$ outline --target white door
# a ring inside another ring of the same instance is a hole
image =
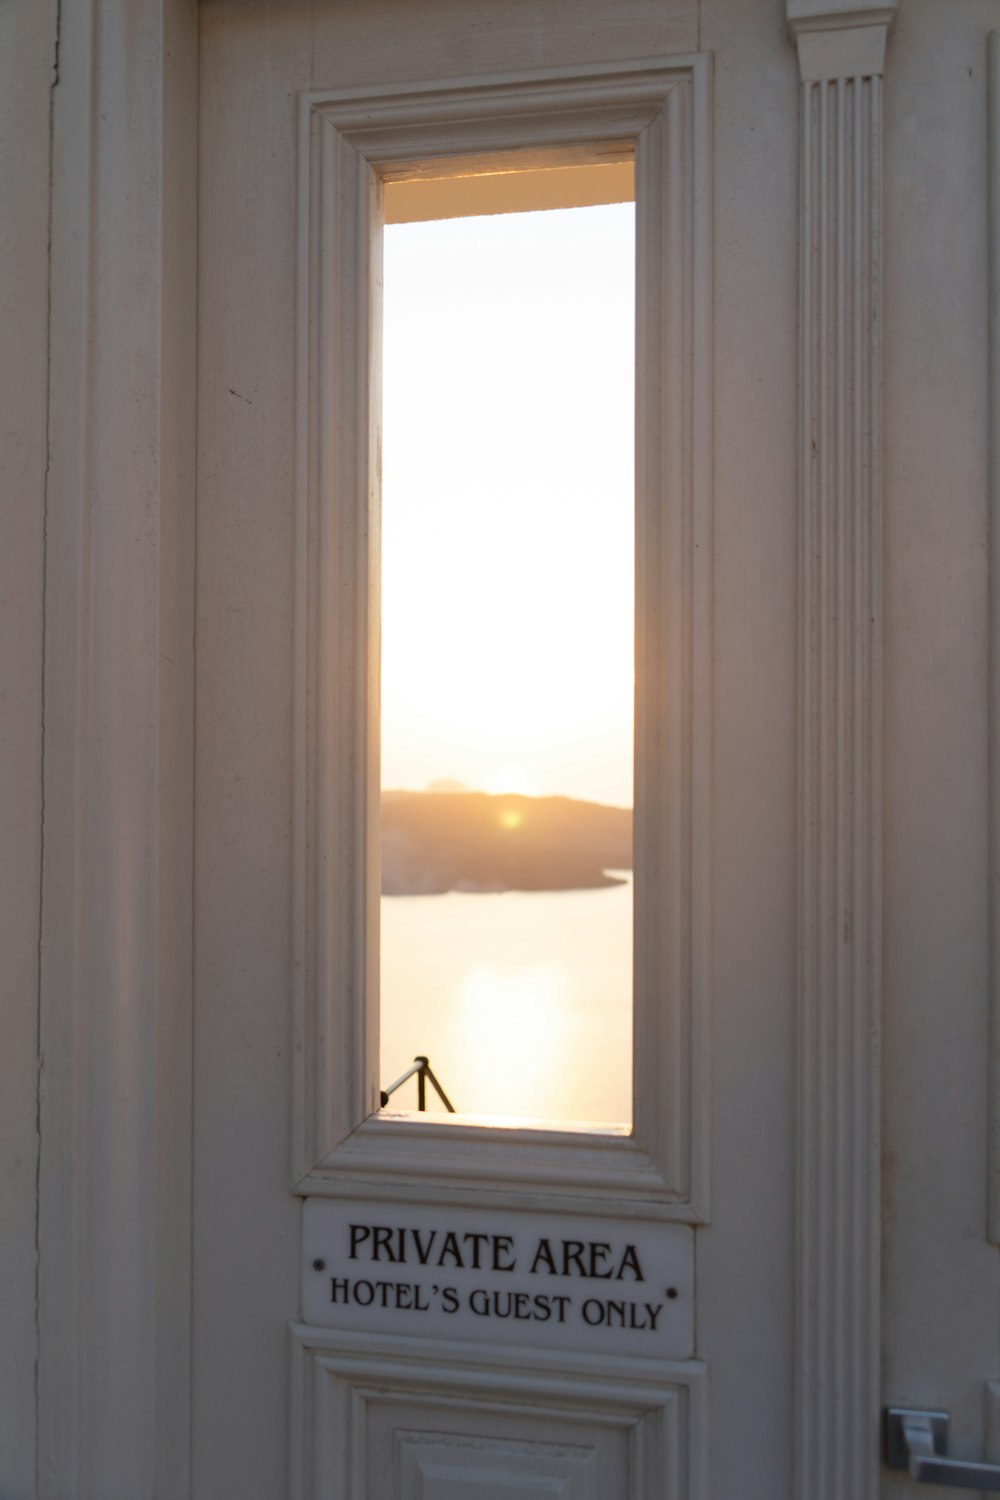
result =
[[[985,391],[972,324],[985,307],[985,255],[975,225],[955,231],[982,277],[947,371],[929,318],[914,382],[901,307],[939,296],[948,268],[913,269],[901,244],[919,189],[924,235],[937,212],[922,147],[930,92],[952,99],[920,24],[947,30],[931,0],[913,0],[883,56],[892,7],[790,4],[795,40],[778,5],[741,1],[448,5],[204,6],[201,27],[196,796],[194,1494],[488,1500],[555,1494],[599,1500],[872,1496],[879,1488],[880,1223],[885,1227],[886,1402],[951,1408],[959,1441],[977,1444],[973,1394],[996,1369],[991,1252],[972,1209],[926,1212],[946,1182],[978,1204],[977,1167],[954,1154],[985,1139],[985,1089],[971,1090],[986,1012],[970,997],[948,1039],[950,1097],[931,1153],[916,1149],[937,1096],[938,1042],[912,1029],[940,1016],[941,986],[985,981],[964,968],[959,915],[983,896],[973,821],[985,798],[984,765],[961,816],[945,786],[970,774],[942,725],[936,763],[915,704],[922,690],[955,695],[951,720],[985,709],[985,674],[967,659],[956,683],[933,622],[907,560],[924,535],[935,573],[947,548],[982,543],[982,514],[912,518],[904,494],[957,484],[928,414],[956,407],[956,369],[981,409]],[[600,167],[634,165],[636,210],[636,478],[635,951],[631,1119],[588,1130],[559,1120],[417,1119],[378,1098],[392,1077],[379,1047],[378,803],[379,467],[382,223],[399,184]],[[969,0],[950,34],[950,66],[985,97],[984,7]],[[912,874],[930,816],[955,829],[955,868],[918,891]],[[968,120],[944,131],[939,190],[947,197],[951,152],[982,167],[987,143]],[[981,501],[986,477],[983,421],[962,451]],[[879,1220],[880,1075],[885,1084],[888,1214]],[[879,1063],[880,974],[888,1019]],[[954,1292],[927,1313],[940,1275]],[[956,930],[928,937],[950,910]]]

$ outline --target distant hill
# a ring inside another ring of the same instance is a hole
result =
[[[494,796],[479,792],[442,790],[425,792],[387,791],[382,797],[382,890],[385,895],[441,894],[447,892],[548,891],[599,888],[622,883],[606,871],[632,867],[632,810],[560,797]]]

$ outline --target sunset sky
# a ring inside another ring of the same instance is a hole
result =
[[[383,547],[383,787],[420,789],[445,777],[492,793],[563,794],[629,806],[632,799],[633,592],[633,398],[634,204],[390,225],[385,229]]]

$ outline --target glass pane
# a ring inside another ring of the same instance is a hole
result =
[[[385,1089],[421,1055],[463,1114],[626,1124],[631,1120],[633,636],[634,526],[633,482],[634,204],[615,204],[386,225],[384,243],[384,436],[382,550],[382,742],[381,1079]],[[416,1109],[419,1079],[411,1078],[392,1095],[391,1109]],[[428,1084],[427,1109],[445,1110]]]

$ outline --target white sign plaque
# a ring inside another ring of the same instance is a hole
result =
[[[304,1204],[303,1316],[307,1323],[349,1331],[411,1334],[685,1360],[692,1355],[694,1336],[694,1236],[688,1226],[649,1222],[624,1224],[602,1218],[312,1198]]]

